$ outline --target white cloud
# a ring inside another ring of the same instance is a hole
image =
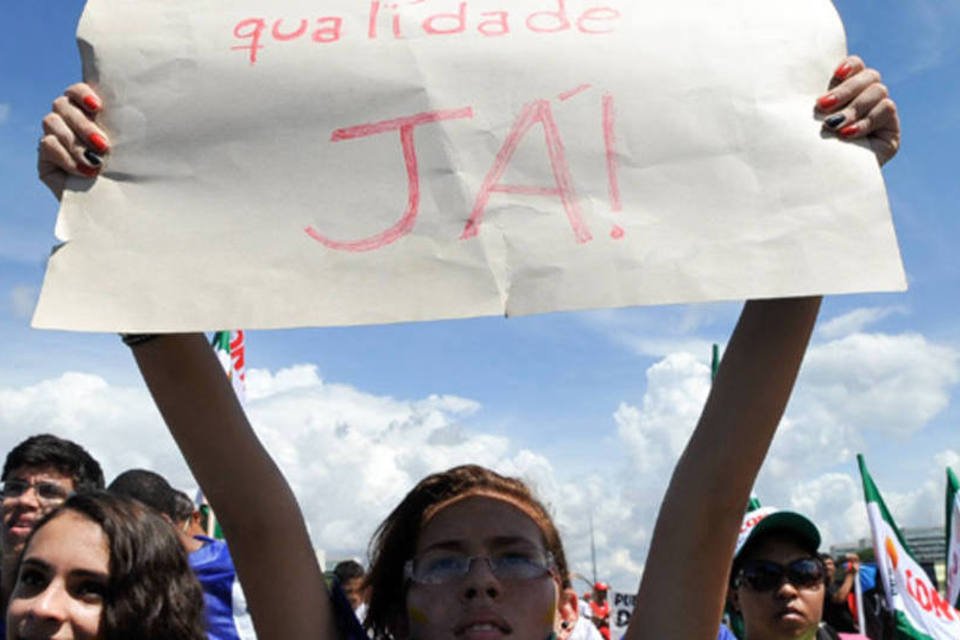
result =
[[[907,436],[920,429],[949,403],[949,389],[960,380],[960,354],[955,348],[930,342],[921,335],[908,333],[895,335],[877,334],[857,334],[813,347],[806,358],[798,394],[801,400],[810,402],[838,424],[848,424],[859,430],[875,430],[888,435]]]
[[[346,556],[364,557],[366,541],[379,522],[414,483],[428,473],[468,461],[527,479],[556,516],[573,570],[589,577],[592,519],[600,575],[622,591],[636,588],[654,521],[669,475],[695,424],[710,386],[709,369],[700,357],[674,352],[647,368],[645,396],[636,404],[622,402],[613,415],[618,437],[593,474],[573,476],[537,452],[517,446],[509,436],[483,433],[479,403],[467,398],[438,395],[409,400],[370,394],[356,388],[323,380],[314,365],[300,365],[276,371],[248,370],[248,411],[255,428],[289,480],[302,505],[315,542],[331,561]],[[835,464],[849,459],[865,433],[880,431],[909,437],[946,404],[949,387],[958,381],[958,353],[915,335],[855,334],[812,347],[794,399],[756,489],[763,502],[796,508],[818,520],[828,541],[865,535],[865,522],[857,478],[836,473]],[[0,446],[7,450],[32,432],[52,431],[81,442],[100,458],[110,476],[135,465],[156,469],[185,489],[193,483],[145,390],[118,387],[93,374],[69,373],[31,386],[0,389]],[[936,478],[923,479],[912,493],[889,495],[890,506],[905,523],[923,522],[942,506],[942,464],[958,461],[958,453],[947,450],[938,455]]]
[[[811,518],[820,529],[824,542],[823,549],[835,544],[855,543],[870,536],[861,482],[857,470],[849,473],[829,472],[797,483],[793,486],[787,501],[779,505],[796,510]],[[935,455],[926,475],[917,479],[908,491],[894,491],[884,487],[892,482],[895,470],[889,467],[870,468],[871,475],[894,519],[900,527],[921,526],[944,526],[943,504],[945,487],[944,468],[941,464],[942,455]]]
[[[10,291],[9,298],[12,310],[15,316],[19,318],[29,318],[32,316],[39,292],[35,286],[29,285],[16,285]],[[3,118],[0,118],[1,123]]]
[[[839,338],[854,333],[861,332],[868,326],[876,323],[895,313],[905,313],[901,307],[881,307],[879,308],[860,308],[822,323],[818,327],[818,334],[823,337],[829,339]]]
[[[937,466],[943,468],[950,467],[956,471],[960,471],[960,452],[951,449],[947,449],[937,454],[934,459]]]
[[[619,310],[605,310],[586,312],[579,315],[588,327],[608,337],[611,341],[624,345],[637,355],[660,358],[676,353],[710,354],[712,341],[708,338],[694,335],[694,333],[718,324],[726,326],[735,319],[739,305],[732,303],[710,303],[663,307],[653,310],[645,309],[643,313],[632,313]]]
[[[0,126],[6,123],[11,113],[12,109],[11,105],[8,103],[0,103]]]
[[[566,543],[570,561],[578,571],[589,574],[589,518],[594,511],[604,576],[617,564],[627,567],[626,588],[636,587],[637,554],[607,554],[606,545],[633,546],[639,535],[623,517],[626,512],[604,478],[563,478],[543,455],[516,447],[507,437],[478,433],[463,424],[481,408],[472,399],[435,395],[417,400],[402,400],[368,394],[350,386],[324,382],[313,365],[300,365],[276,371],[248,370],[248,412],[254,427],[288,479],[303,509],[315,543],[330,561],[347,556],[364,557],[368,539],[379,522],[420,478],[431,472],[471,461],[527,480],[555,514]],[[125,468],[140,467],[151,468],[167,476],[174,485],[190,491],[195,484],[144,389],[113,386],[100,376],[83,373],[66,373],[57,378],[22,387],[0,389],[0,451],[7,451],[29,435],[48,431],[79,442],[99,459],[109,480]]]

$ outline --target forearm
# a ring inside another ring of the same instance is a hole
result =
[[[733,333],[698,424],[675,469],[659,513],[637,602],[638,625],[629,627],[628,640],[668,637],[715,638],[721,614],[735,541],[751,488],[785,409],[815,322],[821,299],[817,297],[747,302]]]
[[[853,587],[855,577],[854,573],[848,571],[839,587],[837,589],[832,595],[832,600],[839,605],[845,603],[847,598]]]
[[[202,334],[162,335],[133,349],[137,363],[163,417],[200,486],[216,512],[231,547],[236,566],[251,607],[260,638],[308,637],[333,637],[330,608],[323,581],[299,507],[285,479],[255,435],[219,363]],[[290,611],[314,613],[300,617],[288,615]],[[276,602],[282,591],[282,603]],[[322,634],[326,626],[332,631]]]

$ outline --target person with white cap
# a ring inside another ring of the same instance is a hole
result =
[[[818,553],[821,537],[817,528],[809,519],[798,513],[771,507],[765,507],[746,513],[737,541],[731,574],[731,606],[742,616],[745,640],[820,640],[837,636],[821,622],[826,586],[826,571]]]

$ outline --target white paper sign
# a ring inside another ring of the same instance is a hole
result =
[[[108,167],[99,180],[72,180],[57,222],[57,235],[64,241],[51,258],[34,326],[88,330],[158,331],[373,323],[722,299],[903,289],[905,280],[877,163],[869,150],[823,135],[812,106],[845,53],[842,26],[829,0],[462,0],[163,0],[89,0],[79,32],[86,76],[106,99],[102,122],[114,144]]]
[[[619,592],[611,592],[610,597],[611,607],[609,620],[610,624],[610,636],[611,640],[621,640],[624,636],[628,628],[630,619],[635,608],[636,600],[636,595],[634,594]]]

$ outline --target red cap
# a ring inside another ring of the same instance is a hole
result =
[[[594,585],[594,590],[599,591],[604,591],[604,592],[608,590],[608,585],[602,582],[596,582]]]

